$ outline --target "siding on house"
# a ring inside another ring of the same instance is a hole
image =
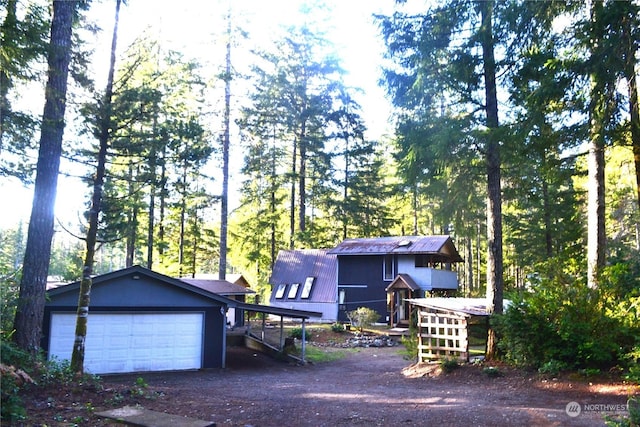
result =
[[[381,315],[380,322],[387,321],[386,316],[387,311],[386,288],[392,281],[384,281],[383,256],[375,255],[363,255],[359,256],[339,256],[338,280],[337,285],[339,294],[343,295],[343,300],[339,302],[338,321],[348,321],[346,312],[365,306],[377,311]]]

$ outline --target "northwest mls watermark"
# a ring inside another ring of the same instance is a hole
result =
[[[592,412],[612,414],[618,414],[628,412],[629,408],[628,404],[624,403],[609,404],[607,403],[595,403],[583,404],[574,401],[567,403],[565,410],[566,414],[571,417],[578,417],[581,413]]]

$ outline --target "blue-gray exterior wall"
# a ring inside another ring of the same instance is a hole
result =
[[[375,310],[380,316],[379,322],[386,322],[388,313],[386,288],[392,281],[385,281],[383,275],[383,263],[384,257],[380,255],[359,255],[357,256],[338,256],[338,291],[343,288],[346,292],[345,304],[339,304],[338,315],[338,321],[347,321],[346,311],[351,311],[364,306]]]

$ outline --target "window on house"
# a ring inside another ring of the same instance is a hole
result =
[[[346,290],[344,289],[339,289],[339,294],[338,298],[339,308],[341,310],[346,310],[346,304],[345,306],[346,300]]]
[[[285,284],[279,284],[277,289],[276,291],[275,298],[277,299],[281,299],[285,296],[284,295],[286,288],[287,285]]]
[[[390,281],[394,279],[396,275],[395,268],[394,258],[393,255],[385,255],[384,258],[383,272],[384,280],[386,281]]]
[[[299,283],[292,283],[287,296],[288,299],[295,299],[297,294],[298,289],[300,285]]]
[[[314,281],[315,277],[307,277],[300,296],[303,299],[308,299],[310,295]]]

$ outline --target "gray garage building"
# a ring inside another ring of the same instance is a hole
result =
[[[85,354],[85,371],[96,374],[213,368],[225,367],[227,321],[225,315],[229,308],[258,311],[271,308],[236,301],[178,279],[167,276],[139,266],[128,268],[98,276],[93,279]],[[70,359],[73,346],[80,281],[48,290],[44,316],[42,346],[50,359]],[[292,316],[305,319],[315,314],[292,310]]]

